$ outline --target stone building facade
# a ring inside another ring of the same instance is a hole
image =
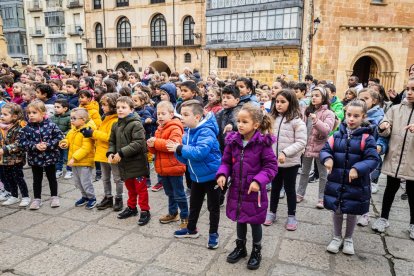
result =
[[[339,1],[313,0],[306,12],[309,18],[320,18],[321,23],[317,32],[311,41],[312,45],[311,55],[304,55],[304,60],[310,60],[310,73],[317,78],[334,81],[338,88],[341,95],[347,87],[347,78],[353,74],[358,76],[363,84],[367,83],[369,77],[378,77],[386,89],[391,88],[401,90],[408,76],[406,69],[414,62],[414,9],[413,1],[389,0],[360,0]],[[307,20],[308,30],[313,29],[308,27],[312,20]]]
[[[117,0],[86,0],[85,5],[85,14],[87,29],[86,36],[88,56],[93,70],[110,68],[114,69],[125,68],[131,71],[143,72],[149,65],[161,72],[182,71],[185,67],[198,68],[203,72],[204,68],[203,58],[204,53],[201,48],[204,39],[203,32],[205,23],[204,10],[204,0],[151,0],[139,1]]]

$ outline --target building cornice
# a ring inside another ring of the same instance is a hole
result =
[[[392,32],[390,31],[399,32],[411,32],[414,30],[414,26],[392,26],[372,25],[340,25],[341,30],[364,31],[375,31],[382,32],[380,31],[387,32]]]

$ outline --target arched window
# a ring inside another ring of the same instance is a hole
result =
[[[152,19],[151,24],[151,46],[160,46],[167,45],[167,35],[166,22],[165,18],[162,14],[158,14]]]
[[[99,55],[97,57],[97,63],[102,63],[102,57],[103,56]]]
[[[102,25],[99,23],[98,23],[95,28],[96,47],[97,48],[103,48],[103,40],[102,29]]]
[[[194,35],[193,37],[194,29],[194,23],[195,25],[193,18],[190,16],[186,16],[183,22],[183,45],[194,45]]]
[[[185,55],[184,53],[184,63],[191,63],[191,54],[190,53],[186,53]]]
[[[131,47],[131,27],[129,22],[127,18],[125,17],[124,17],[120,19],[117,25],[117,46],[120,47]]]

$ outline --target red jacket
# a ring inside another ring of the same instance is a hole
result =
[[[149,151],[155,155],[155,169],[158,174],[162,176],[182,176],[186,170],[186,166],[178,161],[174,155],[174,153],[167,150],[166,145],[167,141],[170,140],[175,142],[182,143],[182,137],[184,132],[182,124],[178,118],[174,118],[163,126],[159,126],[155,133],[155,139],[154,147],[148,147]]]

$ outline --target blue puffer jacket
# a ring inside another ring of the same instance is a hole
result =
[[[152,136],[153,132],[152,122],[151,123],[145,123],[146,119],[152,119],[150,120],[153,121],[153,117],[149,110],[148,111],[147,107],[143,107],[139,108],[135,108],[135,111],[139,116],[141,120],[142,125],[144,126],[145,132],[145,138],[146,140],[150,138]]]
[[[183,145],[178,147],[177,150],[176,156],[179,161],[187,166],[190,173],[191,180],[200,183],[215,180],[216,173],[221,163],[221,154],[217,137],[219,129],[214,113],[210,112],[206,116],[197,126],[196,128],[192,129],[187,128],[183,137]]]
[[[377,166],[379,162],[379,157],[376,150],[376,142],[372,135],[373,131],[373,126],[363,126],[348,136],[345,122],[340,125],[340,129],[333,135],[333,149],[328,141],[320,153],[320,160],[323,165],[327,159],[331,158],[334,162],[332,171],[328,178],[328,182],[325,189],[324,203],[324,207],[335,212],[339,207],[341,212],[345,214],[361,215],[368,212],[371,197],[370,174]],[[358,178],[349,183],[349,172],[354,167],[358,173]],[[362,151],[361,141],[365,133],[370,135],[366,138],[364,147]]]
[[[368,120],[375,128],[373,135],[376,141],[377,141],[379,137],[378,132],[378,126],[379,124],[382,120],[384,116],[385,115],[383,110],[380,106],[376,105],[367,112],[367,118]]]
[[[28,161],[29,165],[34,166],[38,166],[43,167],[56,164],[59,161],[60,153],[58,145],[59,143],[64,137],[61,131],[57,125],[48,119],[46,119],[39,123],[30,123],[21,129],[19,139],[19,146],[24,149],[27,153]],[[36,148],[36,144],[42,143],[40,142],[47,142],[47,149],[44,151],[40,151]]]

